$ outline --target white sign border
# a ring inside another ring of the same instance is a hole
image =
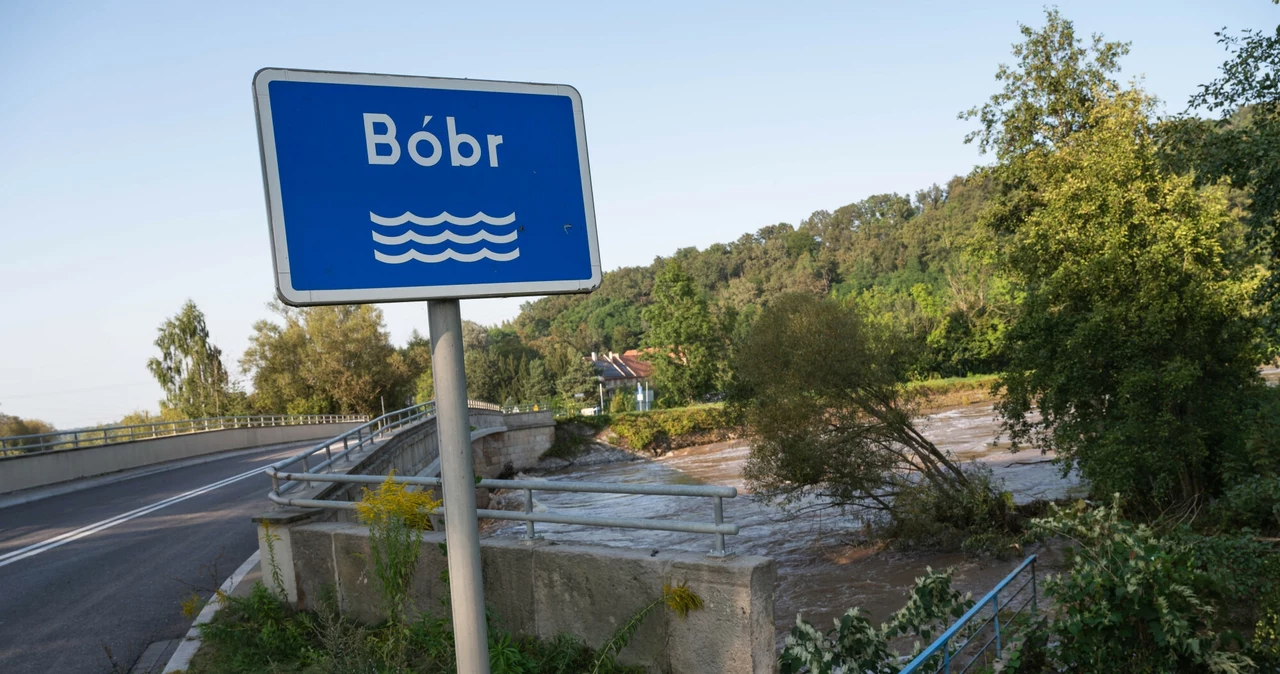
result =
[[[277,294],[284,303],[293,306],[387,302],[583,293],[598,289],[602,278],[582,102],[580,94],[573,86],[565,85],[307,70],[264,67],[253,76],[253,90]],[[275,81],[327,83],[567,96],[572,101],[591,267],[591,278],[581,280],[518,282],[479,284],[326,290],[297,290],[292,285],[268,84]]]

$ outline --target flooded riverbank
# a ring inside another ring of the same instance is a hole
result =
[[[1021,558],[1004,562],[968,560],[960,553],[898,553],[856,543],[865,523],[856,516],[813,507],[788,510],[751,498],[741,475],[750,447],[741,440],[679,449],[657,459],[638,459],[563,468],[543,475],[546,479],[630,483],[705,484],[738,487],[741,496],[725,502],[725,518],[740,525],[741,533],[726,540],[731,552],[769,556],[778,563],[775,611],[779,639],[790,629],[798,612],[808,621],[824,627],[851,606],[860,606],[878,621],[900,608],[907,591],[926,568],[955,568],[955,586],[980,596],[1011,570]],[[922,433],[964,462],[981,462],[1021,501],[1063,498],[1082,491],[1077,477],[1062,477],[1060,470],[1038,451],[1009,452],[1008,443],[997,442],[998,426],[989,402],[938,411],[920,418]],[[713,512],[710,499],[545,492],[536,494],[537,508],[582,515],[711,521]],[[538,532],[553,541],[647,548],[710,551],[712,538],[706,535],[538,524]],[[505,524],[490,535],[518,535],[524,525]]]

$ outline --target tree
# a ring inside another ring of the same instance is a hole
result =
[[[736,378],[731,400],[740,407],[752,436],[751,452],[744,473],[755,493],[792,502],[810,494],[833,506],[857,506],[892,511],[895,496],[921,479],[941,492],[958,493],[970,488],[970,481],[957,465],[913,427],[913,403],[904,386],[905,363],[895,334],[867,321],[858,313],[831,300],[800,294],[783,295],[765,309],[736,353],[734,367]]]
[[[242,409],[243,395],[233,389],[227,372],[222,362],[220,349],[211,342],[204,315],[192,301],[188,300],[176,315],[161,324],[155,345],[161,352],[161,357],[149,359],[147,367],[163,388],[166,398],[161,403],[162,409],[173,410],[185,418],[217,417],[235,413]]]
[[[645,343],[652,349],[646,357],[654,366],[653,379],[662,403],[667,406],[676,406],[697,400],[714,390],[725,347],[721,332],[708,307],[707,300],[694,285],[692,278],[674,261],[669,261],[655,279],[650,306],[644,310],[644,319],[650,326]]]
[[[984,108],[982,137],[992,139],[1000,161],[994,171],[1005,190],[988,219],[998,233],[1000,267],[1023,300],[1005,341],[1009,369],[998,381],[1006,393],[997,406],[1015,443],[1030,441],[1056,451],[1065,468],[1077,464],[1099,493],[1124,492],[1138,506],[1191,500],[1218,489],[1222,465],[1238,442],[1237,420],[1246,404],[1242,396],[1259,384],[1254,369],[1260,356],[1255,325],[1246,309],[1250,278],[1225,262],[1222,233],[1231,223],[1221,191],[1198,191],[1190,179],[1168,173],[1157,159],[1150,118],[1151,99],[1135,87],[1121,91],[1103,79],[1120,50],[1097,37],[1089,75],[1068,64],[1085,62],[1068,23],[1050,12],[1048,25],[1014,50],[1023,57],[1018,69],[1000,68],[1006,89]]]
[[[8,437],[49,433],[56,430],[54,426],[47,422],[35,419],[24,419],[17,416],[0,413],[0,437]],[[34,438],[26,440],[10,441],[5,443],[7,448],[18,447],[29,445],[39,444],[39,439]]]
[[[1020,60],[1017,66],[999,65],[995,78],[1005,83],[1003,90],[997,93],[985,104],[961,113],[960,119],[979,119],[981,128],[967,135],[964,142],[977,141],[981,153],[992,152],[1003,162],[1036,150],[1051,150],[1073,134],[1088,128],[1091,122],[1091,112],[1099,99],[1111,96],[1120,89],[1112,74],[1119,70],[1119,59],[1129,52],[1129,43],[1106,42],[1101,35],[1093,35],[1090,48],[1082,47],[1074,31],[1074,25],[1055,9],[1046,9],[1046,25],[1040,30],[1020,23],[1019,28],[1026,40],[1013,46],[1012,54]]]
[[[371,305],[340,305],[295,309],[273,302],[270,307],[282,320],[283,324],[263,320],[255,324],[249,347],[241,361],[242,370],[251,375],[254,386],[253,403],[262,412],[315,413],[361,413],[373,415],[380,413],[384,399],[389,405],[407,395],[413,378],[407,368],[396,366],[396,353],[383,326],[381,310]]]
[[[520,384],[520,394],[518,400],[522,402],[545,402],[555,393],[554,384],[543,359],[537,358],[529,362],[526,376]]]
[[[1243,192],[1248,209],[1244,219],[1250,243],[1268,267],[1269,275],[1255,293],[1254,300],[1268,312],[1267,321],[1273,344],[1280,343],[1280,78],[1280,25],[1273,32],[1246,30],[1239,35],[1228,35],[1225,30],[1215,33],[1231,57],[1221,66],[1221,77],[1205,85],[1190,99],[1188,111],[1162,124],[1163,157],[1176,172],[1191,172],[1199,186],[1225,182]],[[1220,113],[1220,120],[1205,120],[1190,115],[1193,109]]]
[[[582,407],[584,402],[593,401],[597,385],[597,374],[593,366],[580,354],[568,346],[562,346],[552,353],[551,362],[551,372],[554,376],[555,391],[567,407],[574,408]]]

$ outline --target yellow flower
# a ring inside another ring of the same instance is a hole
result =
[[[386,522],[393,518],[401,518],[411,529],[432,530],[430,517],[441,505],[441,501],[435,499],[429,491],[409,491],[406,484],[393,481],[393,470],[376,490],[364,489],[361,501],[356,504],[356,509],[359,520],[369,526]]]

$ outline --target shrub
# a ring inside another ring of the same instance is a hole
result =
[[[899,669],[902,656],[889,646],[890,641],[905,636],[919,637],[911,656],[919,654],[922,644],[929,644],[973,604],[968,594],[962,595],[951,587],[951,573],[927,570],[925,576],[917,579],[905,606],[877,629],[858,608],[852,608],[834,622],[834,628],[823,634],[799,617],[786,641],[779,662],[781,674],[833,674],[845,672],[864,672],[870,674],[895,674]]]
[[[1226,527],[1245,527],[1272,532],[1280,530],[1280,478],[1258,476],[1241,482],[1227,491],[1221,500],[1214,504],[1214,513],[1220,524]]]
[[[1219,581],[1197,563],[1196,551],[1187,539],[1161,534],[1147,525],[1124,522],[1119,497],[1110,505],[1087,510],[1083,505],[1068,511],[1052,508],[1050,517],[1033,520],[1032,528],[1045,536],[1058,536],[1074,543],[1066,572],[1047,579],[1045,589],[1057,607],[1049,631],[1048,659],[1055,664],[1050,671],[1097,672],[1223,672],[1250,671],[1254,664],[1246,655],[1230,650],[1234,637],[1217,629],[1218,610],[1210,600]]]
[[[263,662],[285,667],[301,667],[313,661],[312,641],[314,634],[314,623],[310,614],[295,612],[259,581],[247,597],[225,597],[223,607],[212,621],[201,626],[202,639],[216,651],[217,667],[211,670],[231,674],[250,674],[263,671]]]
[[[612,429],[631,449],[652,451],[656,454],[671,445],[673,439],[697,433],[703,433],[735,428],[740,424],[732,412],[720,405],[706,405],[693,407],[645,412],[633,412],[614,415],[612,421]]]
[[[961,549],[968,553],[1005,557],[1016,548],[1016,536],[1022,527],[1010,492],[998,490],[989,469],[964,467],[971,488],[947,491],[929,482],[922,481],[900,489],[888,511],[889,518],[884,532],[900,548]]]

